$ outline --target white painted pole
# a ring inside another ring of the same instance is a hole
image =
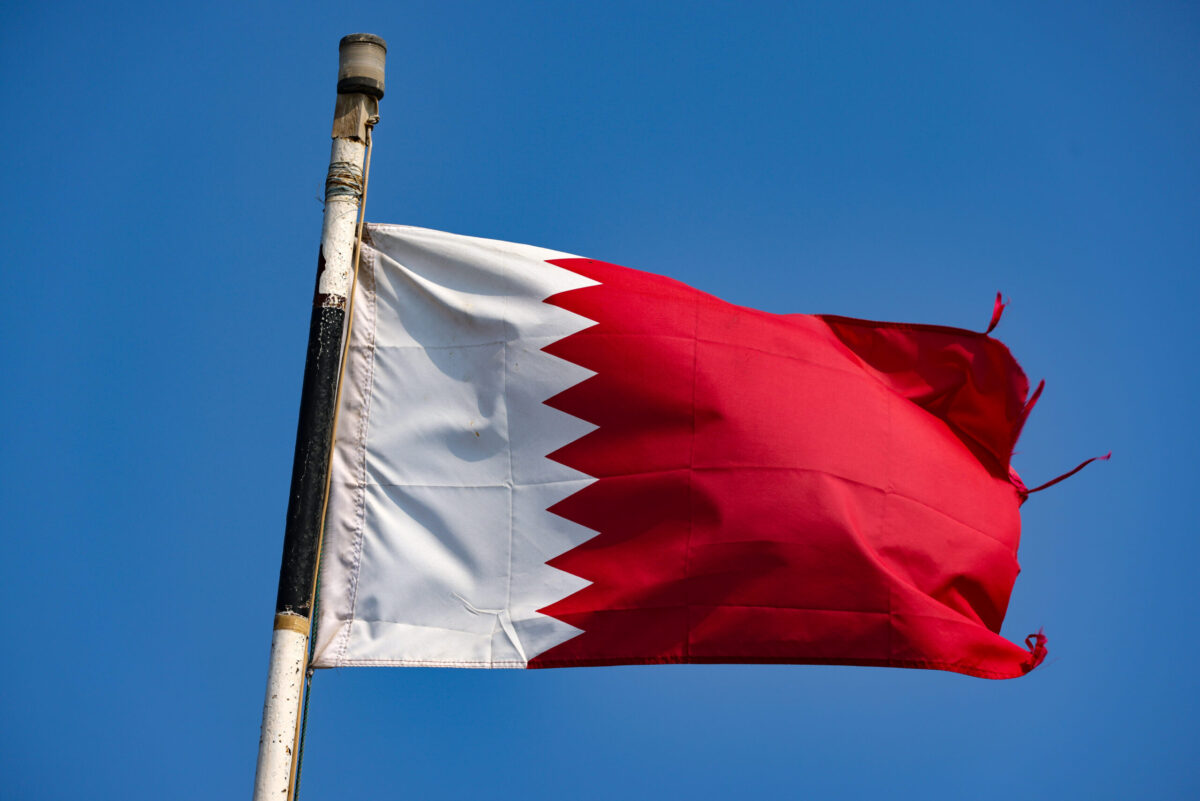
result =
[[[291,776],[296,755],[295,750],[298,737],[298,712],[302,701],[309,635],[309,619],[296,615],[277,615],[272,640],[266,692],[253,797],[255,801],[290,798]]]
[[[338,97],[334,115],[332,153],[326,181],[325,204],[316,293],[314,297],[289,500],[253,799],[257,801],[292,801],[296,782],[300,713],[308,664],[308,647],[325,502],[346,311],[353,278],[356,225],[362,201],[364,159],[370,126],[374,124],[383,90],[386,44],[378,36],[352,33],[339,43]]]

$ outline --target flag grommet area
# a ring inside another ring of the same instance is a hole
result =
[[[999,635],[1016,575],[1022,497],[1010,463],[1030,385],[1006,347],[988,334],[932,325],[903,325],[829,316],[771,314],[729,304],[671,279],[545,249],[402,226],[371,225],[355,299],[334,454],[313,665],[519,667],[736,662],[874,665],[941,669],[989,678],[1015,678],[1045,658],[1045,636],[1032,635],[1024,648]]]

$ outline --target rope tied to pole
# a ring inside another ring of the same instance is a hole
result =
[[[329,165],[325,185],[326,200],[338,197],[348,197],[357,202],[362,196],[364,186],[363,173],[359,166],[350,162],[342,161],[334,161]]]

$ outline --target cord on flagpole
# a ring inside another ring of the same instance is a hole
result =
[[[312,622],[308,648],[300,718],[292,794],[292,801],[298,801],[299,797],[311,694],[312,679],[315,671],[312,666],[319,612],[319,584],[320,566],[324,553],[324,535],[333,460],[345,369],[349,353],[354,318],[355,298],[360,266],[373,139],[373,128],[379,121],[378,115],[373,115],[366,120],[366,146],[359,217],[357,224],[353,272],[347,304],[347,319],[335,396],[333,419],[333,434],[326,473],[325,498],[322,508],[320,532],[317,544],[317,556],[311,596]]]
[[[333,437],[347,346],[347,336],[364,229],[365,172],[369,169],[370,129],[378,120],[378,104],[384,93],[385,41],[371,34],[352,34],[339,41],[339,68],[330,160],[325,183],[325,205],[315,293],[313,301],[279,579],[254,793],[255,801],[291,799],[295,788],[302,715],[310,686],[311,638],[318,568],[328,496]]]

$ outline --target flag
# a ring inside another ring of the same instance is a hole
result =
[[[1028,408],[1029,382],[1005,346],[987,334],[940,326],[881,323],[841,317],[767,313],[729,304],[671,279],[545,249],[402,226],[370,225],[363,249],[343,380],[320,572],[314,666],[399,665],[529,668],[654,663],[812,663],[933,668],[990,678],[1020,677],[1046,654],[1040,632],[1018,646],[999,634],[1015,578],[1023,487],[1009,461]]]

